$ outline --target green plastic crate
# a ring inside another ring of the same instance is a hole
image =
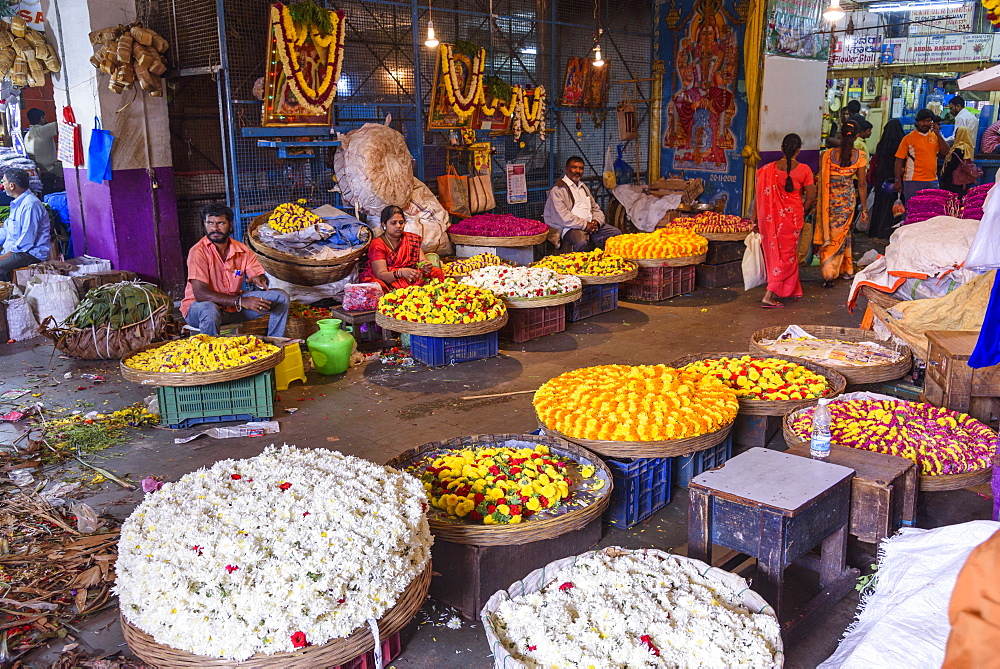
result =
[[[235,419],[249,417],[264,419],[273,417],[274,387],[272,371],[236,380],[198,386],[156,388],[162,423],[172,427],[188,427],[193,424],[216,421],[223,416],[231,416]]]

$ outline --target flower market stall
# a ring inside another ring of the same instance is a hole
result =
[[[694,290],[695,265],[705,260],[708,249],[708,240],[692,231],[681,228],[660,228],[651,233],[624,234],[611,237],[604,248],[607,253],[626,258],[640,267],[636,277],[624,283],[624,299],[648,302],[657,302]]]
[[[566,313],[563,305],[574,302],[582,296],[582,283],[578,277],[561,275],[549,269],[538,267],[508,267],[495,265],[472,271],[461,279],[461,283],[489,290],[501,298],[508,309],[511,318],[501,331],[501,336],[517,343],[564,331],[566,327]]]
[[[534,260],[534,245],[545,241],[549,228],[541,221],[516,217],[508,214],[477,214],[453,224],[448,231],[449,238],[456,246],[456,256],[467,257],[485,253],[492,253],[518,264],[527,265]]]
[[[545,267],[558,273],[578,276],[583,286],[583,293],[578,300],[566,306],[566,316],[568,321],[573,322],[611,311],[618,307],[619,291],[619,284],[634,279],[638,275],[639,269],[635,263],[599,249],[589,252],[577,252],[548,256],[533,264],[534,267]]]
[[[601,518],[611,499],[613,477],[602,461],[587,450],[558,438],[533,435],[494,434],[471,436],[429,443],[409,450],[390,460],[387,466],[399,468],[419,478],[430,499],[427,515],[435,542],[432,550],[438,575],[432,580],[431,594],[440,601],[456,607],[466,618],[474,618],[490,595],[547,562],[588,549],[601,538]]]

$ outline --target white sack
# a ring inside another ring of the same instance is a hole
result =
[[[25,297],[35,316],[40,322],[51,316],[58,325],[62,325],[76,308],[79,302],[79,297],[72,277],[52,274],[41,274],[32,277],[25,289]]]
[[[1000,195],[993,196],[998,189],[992,187],[987,195],[983,205],[983,215],[980,226],[972,243],[965,261],[965,266],[983,272],[1000,267]]]
[[[915,274],[934,277],[961,266],[965,261],[980,225],[979,221],[948,216],[936,216],[924,221],[900,227],[891,236],[885,254],[887,271],[890,275]]]
[[[638,229],[647,232],[653,232],[661,219],[665,216],[667,212],[676,209],[681,204],[682,196],[678,194],[659,197],[643,193],[640,185],[620,185],[613,189],[614,196],[624,207],[629,218]]]
[[[271,289],[277,289],[285,291],[291,300],[307,304],[311,304],[326,298],[332,298],[338,301],[342,300],[345,286],[356,277],[357,268],[345,278],[335,282],[313,286],[303,286],[283,281],[269,274],[266,275]],[[364,256],[358,262],[365,262]]]
[[[742,263],[742,273],[744,281],[744,286],[746,291],[763,284],[767,282],[765,262],[762,247],[761,235],[756,232],[750,232],[744,241],[746,247]]]
[[[16,341],[31,339],[40,335],[38,329],[39,325],[26,298],[22,297],[11,297],[6,302],[6,310],[8,326],[8,337]]]
[[[342,143],[334,158],[335,171],[341,191],[346,201],[359,208],[364,215],[377,217],[385,206],[391,204],[404,207],[409,203],[412,192],[413,171],[411,157],[402,134],[386,125],[367,122],[361,127],[344,134],[338,133],[337,137]]]

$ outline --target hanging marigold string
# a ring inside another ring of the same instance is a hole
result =
[[[476,55],[472,58],[470,67],[463,86],[459,80],[460,68],[457,64],[454,50],[452,45],[442,44],[440,50],[440,59],[441,75],[444,79],[449,103],[460,120],[464,120],[472,114],[479,103],[484,102],[483,81],[483,75],[486,56],[485,49],[480,48]]]
[[[336,95],[343,59],[346,24],[343,11],[329,11],[329,17],[333,30],[328,34],[322,34],[316,26],[303,26],[296,23],[292,18],[289,8],[281,3],[275,3],[271,8],[271,24],[284,74],[291,91],[304,111],[311,114],[325,114]],[[328,49],[327,57],[318,74],[319,83],[315,89],[306,77],[299,59],[299,51],[308,40],[318,49]]]
[[[514,99],[513,128],[515,140],[519,140],[522,132],[537,133],[540,141],[544,141],[546,136],[545,129],[545,101],[546,95],[544,87],[538,86],[534,89],[531,102],[528,101],[529,95],[527,90],[520,86],[514,86]]]

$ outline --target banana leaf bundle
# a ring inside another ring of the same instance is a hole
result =
[[[166,306],[168,313],[172,305],[170,298],[161,290],[153,284],[138,281],[107,284],[90,290],[80,302],[77,308],[67,319],[66,326],[75,328],[108,327],[117,330],[147,320],[158,308]]]

